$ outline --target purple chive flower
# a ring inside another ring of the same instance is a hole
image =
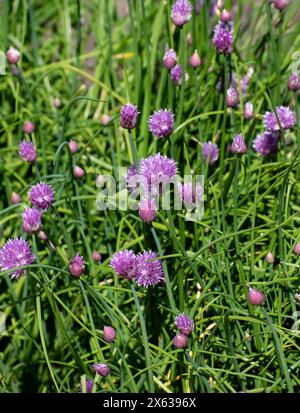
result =
[[[73,256],[69,264],[69,269],[71,274],[75,277],[80,277],[82,274],[84,270],[84,261],[83,257],[78,254],[77,254]]]
[[[9,64],[17,64],[19,60],[20,56],[20,54],[18,50],[13,47],[11,47],[7,50],[6,55],[6,57]]]
[[[42,210],[46,210],[51,206],[54,201],[54,192],[51,186],[45,183],[41,182],[37,184],[33,186],[32,186],[29,192],[29,196],[31,204],[35,206],[37,208]]]
[[[298,255],[300,255],[300,243],[296,243],[293,249],[294,252]]]
[[[296,91],[300,89],[300,79],[297,73],[292,73],[289,79],[288,84],[288,89],[291,91]]]
[[[154,199],[150,198],[143,198],[140,203],[139,208],[139,215],[142,220],[147,223],[151,223],[156,217],[157,213],[156,203]]]
[[[166,49],[163,59],[163,63],[164,67],[170,70],[171,69],[176,65],[177,61],[177,56],[176,52],[172,49],[168,49],[167,51]]]
[[[276,107],[276,110],[277,116],[280,122],[282,129],[286,129],[293,128],[295,125],[296,121],[296,117],[294,112],[289,109],[290,108],[283,106],[279,106],[281,107]],[[266,112],[264,115],[264,122],[265,128],[271,131],[276,131],[280,130],[280,127],[276,117],[275,112]]]
[[[120,116],[120,122],[121,126],[125,129],[134,129],[136,126],[138,114],[139,114],[137,106],[129,103],[123,106],[122,105]]]
[[[35,162],[37,156],[36,149],[34,145],[31,141],[22,140],[19,145],[19,154],[22,159],[28,162]]]
[[[136,277],[137,268],[136,270],[136,257],[133,251],[131,250],[123,250],[125,251],[118,252],[114,254],[110,262],[110,266],[114,269],[119,276],[131,279]]]
[[[177,348],[183,348],[187,347],[188,343],[188,337],[186,335],[182,334],[178,334],[174,337],[173,342],[174,346]]]
[[[269,155],[277,152],[277,144],[279,136],[278,133],[275,133],[267,131],[262,134],[257,136],[255,140],[253,142],[253,147],[257,153],[258,152],[261,156],[267,156]]]
[[[139,171],[139,178],[148,196],[148,192],[152,192],[152,194],[161,194],[163,189],[163,185],[171,183],[173,178],[176,176],[177,172],[176,162],[172,159],[168,158],[167,156],[163,156],[160,153],[150,156],[148,158],[140,160]]]
[[[282,10],[290,3],[290,0],[275,0],[274,3],[275,8],[276,8],[281,11]]]
[[[243,114],[245,118],[245,119],[249,120],[253,118],[253,106],[251,102],[246,102],[245,105],[244,109]]]
[[[182,26],[190,20],[192,15],[192,7],[191,3],[187,0],[176,0],[172,7],[171,12],[171,16],[173,23],[177,26]]]
[[[104,341],[109,342],[113,342],[116,338],[116,331],[113,327],[109,326],[104,326],[103,331],[103,337]]]
[[[89,379],[86,379],[85,382],[85,393],[92,393],[93,391],[94,381]],[[83,386],[81,381],[80,384],[80,393],[83,393]]]
[[[155,112],[149,117],[148,124],[150,132],[157,138],[162,138],[170,136],[172,134],[174,126],[174,115],[170,110],[164,109],[160,109],[159,111]]]
[[[80,167],[75,165],[73,169],[73,174],[75,178],[80,179],[84,177],[85,173],[85,171]]]
[[[226,24],[222,22],[220,22],[215,26],[213,38],[213,43],[218,53],[231,54],[233,50],[233,27],[231,23]]]
[[[232,87],[229,87],[226,93],[226,104],[228,107],[232,107],[235,108],[239,105],[240,101],[239,94],[236,88]]]
[[[265,300],[265,297],[262,291],[256,289],[250,288],[248,293],[247,295],[247,299],[249,303],[253,305],[258,306],[263,304]]]
[[[183,185],[179,182],[178,181],[177,187],[181,201],[184,202],[184,203],[187,208],[191,208],[195,206],[195,204],[199,204],[203,199],[203,190],[201,186],[197,183],[193,185],[191,182],[185,183]]]
[[[248,148],[244,140],[244,138],[242,134],[237,134],[236,136],[235,134],[233,141],[231,145],[231,152],[237,154],[244,154],[247,152]]]
[[[186,336],[190,335],[194,330],[194,324],[192,320],[184,313],[182,313],[175,318],[175,322],[176,326],[180,331],[180,333],[185,335]]]
[[[103,363],[99,363],[97,364],[93,364],[92,366],[97,374],[103,377],[107,377],[110,373],[110,369],[108,365]]]
[[[41,221],[42,213],[39,209],[35,208],[28,208],[23,212],[22,216],[23,220],[23,228],[25,232],[30,233],[35,233],[39,231],[41,227]]]
[[[179,64],[178,64],[172,68],[170,72],[170,77],[174,84],[178,86],[182,84],[182,66]],[[188,74],[186,72],[185,74],[185,80],[186,82],[189,78]]]
[[[221,12],[220,16],[220,20],[224,23],[227,23],[233,20],[231,12],[229,10],[223,9]]]
[[[219,150],[216,144],[215,144],[210,141],[203,143],[203,155],[205,160],[211,165],[217,161],[219,157]]]
[[[5,271],[14,268],[31,264],[35,261],[35,257],[27,241],[22,238],[13,238],[15,239],[8,240],[0,250],[0,263],[1,271]],[[25,269],[21,269],[19,270],[15,270],[10,273],[10,277],[18,279],[20,276],[24,275]]]
[[[145,251],[137,255],[137,272],[136,281],[139,286],[147,287],[155,285],[164,280],[164,275],[162,265],[160,260],[156,259],[157,255],[155,252],[149,251]]]

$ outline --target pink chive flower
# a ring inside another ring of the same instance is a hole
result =
[[[292,73],[289,79],[288,84],[288,89],[291,91],[296,91],[300,89],[300,79],[297,73]]]
[[[273,154],[277,153],[278,147],[278,141],[279,137],[278,133],[275,133],[267,131],[262,134],[257,136],[255,140],[253,142],[253,146],[254,150],[264,157]]]
[[[192,15],[192,7],[191,3],[187,0],[176,0],[172,7],[171,12],[171,16],[173,23],[177,26],[182,26],[190,20]]]
[[[170,77],[174,84],[178,86],[182,84],[182,66],[179,64],[175,64],[177,65],[173,67],[170,72]],[[189,78],[188,74],[186,72],[184,78],[186,82]]]
[[[244,138],[242,134],[237,134],[236,136],[235,134],[233,141],[231,145],[231,152],[233,153],[242,155],[246,153],[248,149],[248,148],[244,140]]]
[[[174,126],[174,115],[170,110],[164,109],[160,109],[159,111],[155,112],[149,117],[148,124],[150,132],[158,139],[170,136],[172,134]]]
[[[35,233],[39,231],[41,227],[41,223],[42,213],[39,209],[35,208],[26,208],[22,215],[23,221],[23,228],[25,232],[30,233]]]
[[[120,116],[120,124],[122,128],[127,129],[134,129],[136,126],[138,114],[139,114],[137,106],[129,103],[123,106],[122,105]]]
[[[85,382],[85,392],[83,388],[82,382],[80,382],[80,393],[93,393],[94,381],[89,379],[86,379]]]
[[[38,235],[41,240],[44,241],[48,240],[48,238],[45,232],[41,231],[39,231]]]
[[[76,179],[80,179],[84,177],[85,173],[85,171],[80,167],[75,165],[73,169],[73,174]]]
[[[189,182],[182,184],[178,181],[177,186],[179,196],[181,200],[184,204],[186,208],[192,208],[197,204],[198,204],[203,201],[203,189],[198,183],[194,184],[191,182]]]
[[[220,17],[221,22],[225,23],[229,23],[228,22],[232,21],[232,15],[230,11],[225,9],[224,8],[221,12]]]
[[[293,250],[294,250],[295,254],[300,255],[300,243],[296,243]]]
[[[176,65],[177,61],[177,56],[176,52],[172,49],[167,49],[169,50],[166,50],[164,55],[163,58],[163,63],[164,67],[170,70]]]
[[[15,192],[13,192],[11,196],[11,200],[12,204],[19,204],[21,201],[21,196]]]
[[[274,3],[275,8],[276,8],[281,11],[282,10],[290,3],[290,0],[275,0]]]
[[[143,198],[140,203],[139,208],[139,215],[142,220],[147,223],[151,223],[155,219],[157,214],[156,209],[156,203],[154,199],[150,198]]]
[[[250,120],[252,119],[254,115],[253,110],[253,104],[250,102],[246,102],[245,105],[244,109],[243,114],[245,118],[245,119]]]
[[[124,277],[130,279],[132,279],[136,277],[137,268],[136,263],[136,256],[132,250],[123,250],[125,251],[118,252],[113,255],[111,261],[110,260],[110,265],[115,271],[119,276]]]
[[[137,270],[136,281],[139,286],[147,287],[155,285],[159,283],[164,280],[164,275],[161,261],[158,259],[156,259],[157,253],[150,251],[145,251],[142,253],[138,254],[136,259],[137,265]]]
[[[262,305],[264,303],[265,299],[264,293],[259,290],[253,288],[249,288],[249,291],[247,295],[247,299],[249,303],[253,305],[258,306]]]
[[[191,67],[196,68],[200,66],[201,62],[200,56],[199,55],[196,49],[190,58],[189,61],[190,66],[193,66]]]
[[[194,324],[192,320],[184,313],[182,313],[175,318],[175,323],[177,328],[179,329],[180,333],[186,336],[189,336],[194,330]]]
[[[113,327],[109,326],[104,326],[103,331],[103,337],[104,341],[109,342],[113,342],[116,338],[116,331]]]
[[[176,162],[172,159],[158,153],[149,157],[140,161],[139,169],[138,173],[141,183],[145,189],[147,194],[150,192],[155,195],[161,194],[164,184],[170,184],[177,173]]]
[[[188,337],[186,335],[182,334],[178,334],[174,337],[173,342],[174,346],[177,348],[181,349],[187,347],[188,343]]]
[[[219,156],[219,150],[216,144],[215,144],[210,141],[203,143],[203,156],[206,161],[211,165],[215,163],[218,160]]]
[[[75,277],[79,277],[83,274],[84,268],[84,261],[83,257],[78,254],[75,254],[72,258],[69,264],[69,269],[71,274]]]
[[[110,373],[110,369],[108,365],[103,363],[99,363],[97,364],[93,364],[92,366],[97,374],[103,377],[107,377]]]
[[[0,250],[0,263],[1,271],[4,271],[23,266],[30,265],[35,261],[35,257],[27,241],[22,238],[15,238],[7,241],[4,245]],[[11,279],[17,279],[25,273],[25,269],[20,269],[11,271],[10,275]]]
[[[100,262],[102,258],[101,254],[97,251],[93,251],[92,255],[92,259],[97,262]]]
[[[233,27],[231,23],[226,24],[222,22],[220,22],[215,26],[213,38],[213,43],[218,53],[231,54],[233,50]]]
[[[111,120],[111,116],[110,116],[107,114],[103,114],[101,118],[101,121],[102,125],[106,126]]]
[[[43,182],[41,182],[37,184],[33,186],[32,186],[29,192],[29,198],[32,205],[39,209],[43,210],[47,210],[51,206],[54,201],[54,192],[53,188],[49,185]]]
[[[69,143],[69,148],[72,154],[76,153],[77,152],[79,148],[78,143],[74,140],[70,140]]]
[[[54,98],[52,102],[54,108],[58,109],[61,107],[61,103],[62,104],[60,99],[58,98]]]
[[[7,50],[6,55],[6,57],[9,64],[17,64],[19,60],[20,56],[20,54],[18,50],[13,47],[11,47]]]
[[[19,145],[19,154],[21,158],[27,162],[35,162],[37,156],[36,149],[33,143],[29,141],[23,140],[22,140]]]
[[[269,251],[266,255],[265,260],[268,264],[273,264],[275,260],[273,255],[272,252]]]
[[[235,108],[239,105],[240,101],[239,94],[236,88],[232,87],[231,87],[227,90],[226,95],[226,104],[228,107],[232,107]]]
[[[35,129],[35,125],[30,121],[26,121],[25,123],[24,121],[23,128],[23,132],[26,134],[31,134],[33,133]]]
[[[276,112],[282,128],[285,129],[289,129],[294,127],[296,123],[296,117],[294,112],[289,109],[290,108],[283,106],[281,106],[276,108]],[[266,112],[264,115],[264,124],[266,129],[272,131],[276,131],[280,130],[280,127],[276,117],[275,112]]]

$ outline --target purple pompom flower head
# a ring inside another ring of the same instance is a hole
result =
[[[157,195],[162,193],[164,183],[165,184],[170,184],[177,173],[176,162],[172,159],[168,158],[167,156],[163,156],[159,153],[151,156],[145,159],[142,159],[139,166],[139,178],[146,192],[146,196],[152,193],[152,195]]]
[[[219,150],[216,144],[215,144],[210,141],[203,143],[203,155],[205,160],[211,165],[217,161],[219,157]]]
[[[239,94],[236,88],[232,87],[229,87],[226,93],[226,104],[228,107],[232,107],[235,108],[239,105],[240,101]]]
[[[37,208],[42,210],[46,210],[51,206],[54,201],[54,192],[51,186],[45,183],[41,182],[37,184],[33,186],[32,186],[29,192],[29,196],[31,204],[35,206]]]
[[[249,288],[249,291],[247,295],[247,299],[250,304],[257,306],[259,306],[263,304],[265,300],[265,297],[263,293],[259,290],[251,288]]]
[[[158,139],[166,137],[171,135],[173,131],[174,125],[174,114],[169,110],[165,109],[161,109],[158,111],[153,113],[150,117],[148,121],[148,124],[150,132]]]
[[[170,77],[174,84],[178,86],[182,84],[182,66],[179,64],[178,64],[172,68],[170,72]],[[184,78],[186,82],[189,78],[188,74],[186,72]]]
[[[187,0],[176,0],[172,7],[171,12],[171,16],[173,23],[177,26],[182,26],[190,20],[192,15],[192,7],[191,3]]]
[[[84,391],[82,382],[80,382],[80,393],[92,393],[93,391],[94,381],[89,379],[86,379],[85,382],[85,391]]]
[[[190,335],[194,330],[194,324],[192,320],[184,313],[178,315],[175,320],[175,323],[177,327],[180,331],[180,333],[185,335],[186,336]]]
[[[13,47],[11,47],[7,50],[6,55],[6,57],[9,64],[17,64],[19,60],[20,56],[20,54],[18,50]]]
[[[136,281],[139,286],[147,287],[155,285],[164,280],[164,275],[162,265],[160,260],[156,259],[157,255],[155,252],[149,251],[145,251],[142,253],[138,254],[137,259],[137,272]]]
[[[134,105],[130,103],[127,104],[123,106],[122,105],[120,116],[120,124],[124,129],[128,129],[130,130],[135,128],[136,126],[138,114],[139,114],[137,106]]]
[[[245,105],[244,109],[243,114],[245,118],[245,119],[249,120],[253,118],[253,106],[251,102],[246,102]]]
[[[14,268],[22,266],[30,265],[35,261],[35,257],[27,241],[22,238],[15,238],[11,240],[8,240],[0,250],[0,263],[1,271],[5,271]],[[25,269],[21,269],[19,270],[15,270],[10,273],[10,277],[18,279],[20,276],[24,275]]]
[[[84,270],[84,261],[83,257],[78,254],[77,254],[73,256],[69,264],[69,269],[71,274],[75,277],[80,277],[82,274]]]
[[[215,27],[214,31],[213,42],[214,45],[218,53],[231,54],[233,50],[233,27],[231,23],[226,24],[222,22],[219,22]]]
[[[257,136],[255,140],[253,142],[253,147],[257,153],[258,152],[261,156],[267,156],[271,154],[277,153],[278,145],[278,140],[279,136],[278,133],[275,133],[267,131],[262,134]]]
[[[246,153],[248,149],[248,148],[244,140],[244,138],[242,134],[237,134],[236,136],[235,134],[233,141],[231,145],[231,152],[233,153],[242,155]]]
[[[177,61],[177,56],[176,52],[172,49],[168,49],[167,51],[166,49],[163,59],[163,63],[164,67],[170,70],[176,65]]]
[[[110,373],[110,369],[108,365],[103,363],[99,363],[97,364],[93,364],[92,366],[97,374],[103,377],[107,377]]]
[[[123,250],[125,251],[118,252],[114,254],[110,262],[110,266],[114,269],[119,276],[131,279],[136,277],[137,268],[136,267],[136,257],[133,251],[131,250]]]
[[[292,73],[289,79],[288,84],[288,89],[291,91],[296,91],[300,89],[300,79],[297,73]]]
[[[39,209],[35,208],[28,208],[23,212],[22,216],[23,220],[23,228],[25,232],[30,233],[34,233],[38,232],[41,228],[41,221],[42,213]]]
[[[22,140],[19,145],[19,154],[22,159],[28,162],[35,162],[36,160],[37,155],[35,146],[34,145],[31,141]]]
[[[289,109],[290,108],[283,106],[281,106],[276,108],[276,110],[277,116],[281,125],[282,129],[286,129],[293,128],[295,125],[296,121],[296,117],[294,112]],[[276,117],[275,112],[266,112],[264,115],[264,122],[265,128],[271,131],[279,131],[280,127]]]

